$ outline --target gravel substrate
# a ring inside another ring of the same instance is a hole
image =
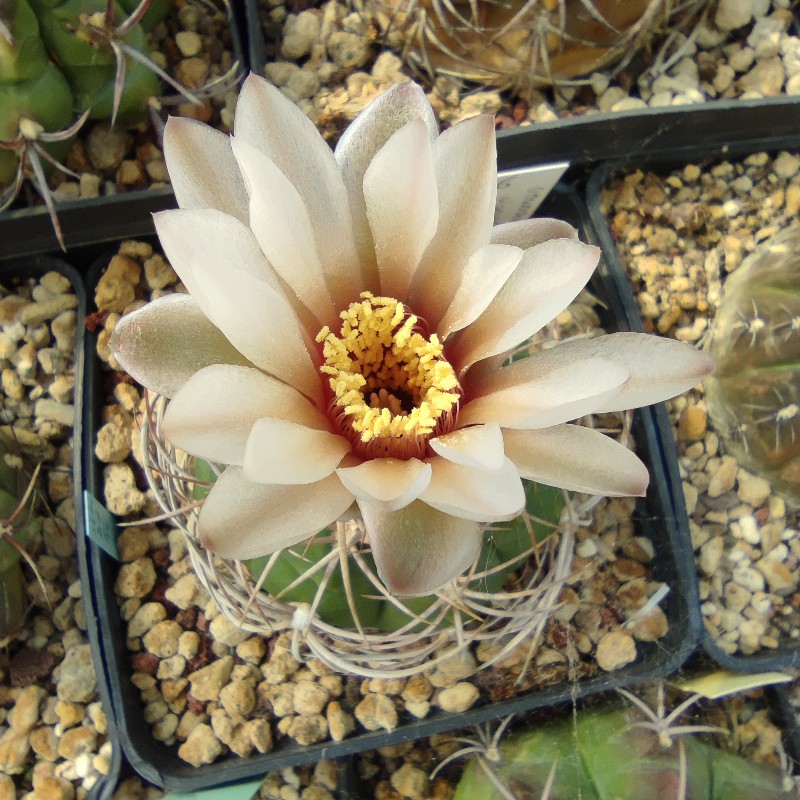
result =
[[[106,718],[99,700],[86,626],[75,546],[75,517],[72,470],[77,298],[67,277],[52,271],[39,279],[12,286],[5,282],[0,292],[0,366],[2,373],[0,436],[20,453],[26,470],[42,462],[36,513],[42,528],[29,550],[42,581],[25,565],[26,597],[30,607],[22,627],[0,643],[0,799],[25,798],[29,800],[81,800],[111,765],[111,743],[106,741]]]
[[[368,102],[391,85],[415,77],[427,86],[430,101],[445,126],[477,113],[498,113],[498,127],[513,127],[592,113],[687,105],[719,99],[748,99],[800,94],[800,41],[792,28],[793,14],[789,0],[721,0],[709,3],[705,21],[677,36],[667,49],[659,53],[662,42],[654,42],[655,56],[636,58],[621,73],[594,73],[585,79],[550,90],[535,91],[523,98],[442,75],[433,80],[416,74],[400,57],[404,39],[386,25],[391,16],[375,13],[376,3],[360,2],[349,5],[332,0],[312,9],[281,0],[259,0],[258,10],[264,34],[266,53],[265,75],[301,106],[327,136],[335,138]]]
[[[602,209],[608,217],[625,266],[631,278],[645,325],[658,333],[698,344],[702,343],[722,295],[727,276],[738,268],[744,257],[775,232],[795,222],[800,208],[800,155],[784,151],[774,156],[759,152],[739,161],[687,165],[665,174],[638,171],[613,181],[602,194]],[[795,648],[800,634],[800,542],[798,513],[771,489],[769,482],[741,467],[714,430],[708,416],[702,388],[668,403],[678,444],[684,492],[696,556],[704,620],[716,643],[727,653],[752,654],[763,649],[775,650],[782,641]]]
[[[123,529],[118,541],[122,565],[115,585],[123,618],[127,621],[134,684],[141,694],[144,716],[157,740],[177,747],[179,757],[194,765],[208,764],[231,753],[242,756],[269,751],[287,737],[302,745],[343,738],[362,731],[391,730],[406,721],[423,718],[437,709],[459,713],[490,701],[510,698],[525,691],[624,667],[642,655],[637,643],[656,642],[668,633],[668,620],[658,605],[638,614],[662,585],[653,576],[654,547],[631,520],[634,501],[628,498],[601,501],[577,530],[572,572],[539,648],[534,652],[527,641],[506,655],[495,667],[473,674],[476,667],[496,654],[503,643],[483,644],[412,679],[364,679],[336,673],[316,658],[300,663],[292,654],[288,633],[265,638],[245,633],[223,616],[193,573],[180,530],[147,523]],[[108,375],[109,394],[97,435],[96,454],[103,464],[105,505],[114,513],[131,521],[159,512],[145,485],[136,457],[139,446],[137,415],[143,406],[140,390],[120,371]],[[98,352],[102,360],[117,370],[107,342],[121,313],[132,310],[147,299],[182,287],[164,258],[147,243],[125,242],[111,262],[96,291],[98,309],[89,319],[98,329]],[[564,331],[597,329],[598,321],[588,294],[558,320]],[[619,425],[618,418],[597,420],[601,426]]]

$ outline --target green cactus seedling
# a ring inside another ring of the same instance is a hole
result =
[[[726,282],[724,295],[712,327],[708,348],[717,365],[715,374],[705,381],[709,413],[728,450],[745,466],[770,480],[773,486],[796,504],[800,502],[800,228],[795,226],[779,233],[759,246]]]

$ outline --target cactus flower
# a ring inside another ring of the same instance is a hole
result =
[[[642,495],[648,482],[647,468],[627,449],[603,434],[570,422],[590,413],[632,408],[664,399],[696,385],[711,369],[710,359],[687,345],[642,334],[625,333],[561,343],[504,367],[509,351],[536,333],[575,299],[598,263],[599,250],[578,241],[574,229],[557,220],[535,219],[492,227],[497,175],[493,117],[485,115],[466,120],[439,135],[431,108],[418,85],[396,85],[372,103],[349,127],[333,153],[309,119],[274,87],[251,75],[241,91],[231,138],[193,120],[173,118],[166,124],[165,155],[180,209],[155,214],[155,224],[166,255],[189,292],[159,298],[121,319],[111,344],[119,363],[144,385],[170,398],[161,431],[178,449],[226,466],[200,510],[197,533],[203,546],[226,558],[249,559],[296,544],[359,507],[380,576],[398,594],[431,593],[470,566],[480,550],[482,523],[513,519],[525,506],[522,478],[572,490],[605,495]]]

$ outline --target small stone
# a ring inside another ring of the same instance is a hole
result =
[[[365,37],[344,31],[335,31],[329,38],[327,46],[330,57],[339,67],[346,68],[360,67],[366,64],[371,54],[371,47],[369,41]]]
[[[44,398],[36,401],[35,408],[35,414],[38,421],[53,421],[65,426],[72,427],[74,423],[74,417],[75,411],[73,405],[64,405],[50,399]]]
[[[791,569],[781,561],[768,556],[756,562],[756,568],[765,578],[771,592],[780,596],[787,596],[796,591],[800,580],[800,572],[797,568]]]
[[[264,719],[258,718],[246,721],[243,725],[243,731],[248,735],[253,746],[261,753],[269,752],[273,746],[272,733],[268,722]]]
[[[773,163],[773,170],[778,177],[785,180],[792,178],[800,169],[800,157],[783,150],[776,158]]]
[[[153,588],[157,577],[152,561],[148,558],[139,558],[132,562],[121,566],[115,583],[115,592],[122,597],[126,598],[147,596]]]
[[[782,60],[778,57],[759,60],[753,68],[738,80],[744,92],[754,92],[761,97],[770,97],[779,95],[785,79],[785,73]]]
[[[174,270],[161,254],[155,254],[145,261],[144,268],[145,277],[148,287],[152,290],[156,290],[163,289],[177,282],[178,278]]]
[[[173,586],[166,590],[165,595],[167,600],[183,610],[189,609],[193,606],[199,606],[203,607],[208,600],[207,592],[202,587],[194,573],[190,572],[180,577]]]
[[[737,495],[741,501],[756,508],[764,504],[770,495],[771,489],[769,482],[765,479],[758,476],[755,476],[743,469],[739,469],[736,478],[738,484],[737,489]]]
[[[352,716],[346,712],[338,701],[333,701],[327,704],[326,713],[330,736],[335,741],[341,741],[350,733],[355,729],[355,722]]]
[[[108,123],[102,122],[94,125],[86,140],[86,152],[91,163],[94,168],[101,171],[116,170],[121,164],[132,142],[132,137],[125,126],[119,125],[112,126]]]
[[[717,27],[725,31],[733,31],[746,25],[751,21],[753,13],[753,5],[752,0],[720,0],[714,16],[714,21]]]
[[[179,31],[175,36],[175,42],[183,57],[190,57],[195,56],[201,53],[203,46],[201,37],[196,32],[190,31]]]
[[[117,538],[117,546],[121,561],[124,563],[129,563],[145,556],[149,549],[149,541],[145,529],[138,527],[129,527],[122,530]]]
[[[398,721],[397,711],[394,702],[386,695],[371,693],[365,696],[355,709],[354,714],[363,727],[370,731],[382,729],[390,731],[397,727]]]
[[[652,642],[657,641],[665,636],[669,629],[669,623],[666,615],[661,608],[655,607],[646,614],[637,617],[626,625],[627,628],[637,641]]]
[[[116,173],[116,182],[125,186],[136,186],[144,181],[144,174],[137,160],[123,160]]]
[[[721,560],[724,549],[724,539],[720,536],[716,536],[705,543],[700,550],[699,566],[703,573],[708,576],[713,576],[717,573]]]
[[[390,780],[392,787],[403,797],[412,800],[422,800],[428,796],[429,788],[429,782],[428,775],[421,769],[407,762],[398,769],[392,773]]]
[[[327,690],[319,684],[312,681],[300,681],[294,685],[293,696],[293,708],[295,712],[300,715],[313,715],[322,713],[329,698]]]
[[[476,686],[467,682],[459,682],[453,686],[442,690],[436,698],[436,702],[442,710],[449,712],[462,712],[472,707],[479,698],[480,693]]]
[[[67,702],[86,703],[92,700],[96,691],[96,679],[90,646],[86,644],[80,644],[69,649],[61,663],[55,671],[54,675],[57,685],[57,694],[59,699]]]
[[[218,698],[222,706],[231,717],[245,717],[249,715],[255,706],[256,700],[255,693],[251,686],[243,681],[234,681],[223,687]]]
[[[284,25],[281,47],[281,55],[285,58],[295,60],[301,58],[311,52],[312,48],[319,38],[321,25],[321,18],[319,14],[312,11],[304,11],[298,14],[289,14],[286,18]]]
[[[58,747],[58,755],[68,760],[74,760],[83,753],[92,753],[96,748],[96,732],[91,728],[84,726],[70,729],[64,732],[60,739]]]
[[[747,566],[736,566],[732,572],[732,580],[752,593],[760,592],[764,590],[765,586],[764,576],[755,569]]]
[[[602,636],[598,642],[596,652],[596,660],[601,669],[611,671],[618,669],[636,660],[637,655],[635,642],[632,636],[624,631],[610,631]]]
[[[11,729],[19,733],[26,734],[36,725],[39,719],[39,707],[43,699],[47,696],[47,692],[41,687],[33,685],[24,688],[20,693],[8,715],[7,721]]]
[[[124,516],[143,510],[145,503],[145,495],[137,488],[132,469],[125,463],[107,465],[104,469],[104,496],[108,510],[119,516]]]
[[[143,643],[147,651],[152,653],[162,659],[168,658],[177,654],[179,637],[183,631],[182,626],[173,620],[164,620],[154,625],[143,637]]]
[[[193,729],[186,740],[180,747],[178,751],[179,757],[196,767],[212,763],[222,754],[222,747],[209,724],[199,723]]]
[[[213,619],[210,624],[210,631],[215,640],[231,647],[235,647],[248,638],[251,634],[232,621],[222,614],[220,614]]]
[[[58,739],[52,727],[40,727],[30,732],[30,742],[31,748],[37,755],[41,759],[48,761],[55,761],[58,756],[57,750],[58,744]]]
[[[704,437],[707,429],[707,416],[705,411],[700,407],[696,405],[688,405],[681,416],[678,429],[679,437],[682,441],[698,441]]]
[[[725,455],[721,459],[718,467],[711,476],[707,492],[710,497],[718,497],[734,488],[738,468],[738,464],[735,458],[731,456]]]
[[[228,682],[233,666],[233,657],[225,656],[188,675],[191,686],[191,696],[200,701],[206,701],[217,700],[223,686]]]
[[[328,736],[328,729],[327,720],[322,715],[313,715],[311,716],[296,716],[291,718],[291,722],[288,728],[288,735],[301,745],[306,746],[322,741]]]
[[[131,431],[124,428],[116,422],[108,422],[97,431],[95,450],[96,457],[103,463],[116,463],[124,461],[131,453]]]
[[[108,266],[98,282],[95,293],[95,300],[98,310],[121,313],[135,300],[135,288],[140,279],[141,269],[137,261],[130,257],[118,254],[111,259]]]
[[[0,774],[4,773],[8,775],[19,774],[25,770],[27,757],[30,750],[30,744],[27,734],[17,732],[9,728],[0,738]]]

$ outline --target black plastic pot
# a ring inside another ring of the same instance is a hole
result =
[[[98,601],[97,636],[101,640],[114,711],[117,717],[123,749],[131,765],[148,781],[167,788],[187,791],[236,782],[289,766],[313,763],[474,724],[516,712],[571,703],[577,697],[662,677],[678,669],[695,647],[701,625],[689,541],[675,523],[671,487],[664,474],[664,449],[671,446],[671,434],[663,406],[637,412],[634,433],[641,455],[650,467],[651,481],[647,496],[638,504],[635,516],[637,527],[655,543],[654,577],[671,587],[663,606],[671,624],[668,635],[656,644],[641,644],[638,661],[618,671],[519,695],[504,702],[484,705],[464,713],[433,712],[423,720],[406,720],[392,732],[357,733],[340,742],[327,742],[309,746],[281,743],[270,753],[243,758],[233,758],[196,769],[178,759],[176,746],[167,747],[152,738],[136,691],[132,691],[130,655],[126,647],[126,633],[113,589],[119,564],[89,541],[89,558]],[[99,360],[91,359],[85,386],[85,486],[96,496],[101,496],[100,471],[93,457],[94,434],[103,397]],[[598,269],[593,289],[608,310],[607,329],[624,329],[633,301],[628,288],[613,266],[605,263]],[[593,239],[585,209],[574,194],[560,188],[546,201],[539,214],[567,219],[584,230],[584,238]],[[93,275],[107,263],[107,256],[93,269]]]
[[[176,203],[171,187],[133,191],[96,198],[59,203],[56,207],[66,248],[70,249],[93,243],[114,241],[123,237],[142,236],[152,232],[151,213],[175,207]],[[0,213],[0,261],[6,258],[60,250],[47,209],[43,205]],[[240,74],[246,74],[247,65],[242,26],[242,13],[238,2],[232,4],[229,24],[234,55],[241,67]]]
[[[83,519],[79,511],[82,507],[83,463],[83,396],[84,368],[86,363],[85,348],[86,344],[82,322],[86,312],[86,293],[82,277],[72,266],[61,259],[44,255],[40,255],[0,264],[0,284],[9,285],[16,279],[38,278],[49,272],[57,272],[68,279],[78,300],[76,311],[78,322],[76,333],[75,360],[75,384],[74,401],[75,415],[73,429],[73,470],[74,500],[76,511],[76,541],[78,562],[83,593],[82,597],[87,624],[87,632],[97,675],[98,691],[108,725],[107,738],[112,744],[112,758],[108,774],[98,780],[89,793],[90,800],[106,800],[113,794],[118,781],[122,758],[108,687],[101,665],[100,645],[97,636],[97,623],[91,578],[88,572],[86,539],[84,533]]]
[[[600,191],[616,176],[628,172],[632,163],[638,168],[645,168],[655,172],[665,174],[688,163],[686,154],[680,153],[668,157],[639,160],[626,159],[621,162],[603,164],[593,173],[587,185],[587,200],[592,220],[607,260],[620,275],[624,275],[624,269],[607,221],[600,210]],[[701,639],[703,648],[719,664],[729,670],[746,673],[756,673],[774,670],[787,670],[800,667],[800,641],[783,636],[776,651],[766,650],[750,655],[731,655],[721,649],[703,624]],[[688,518],[683,493],[676,452],[668,421],[664,429],[670,439],[663,452],[665,473],[673,503],[673,514],[682,536],[689,542]],[[691,156],[691,163],[718,161],[722,158],[728,159],[733,155],[743,155],[764,150],[760,139],[753,142],[739,142],[729,147],[716,146],[698,149]],[[795,131],[792,137],[782,139],[774,144],[774,150],[800,151],[800,135]],[[642,324],[638,309],[634,303],[626,307],[626,323],[633,330],[642,330]],[[699,577],[693,565],[695,590],[696,594]]]

